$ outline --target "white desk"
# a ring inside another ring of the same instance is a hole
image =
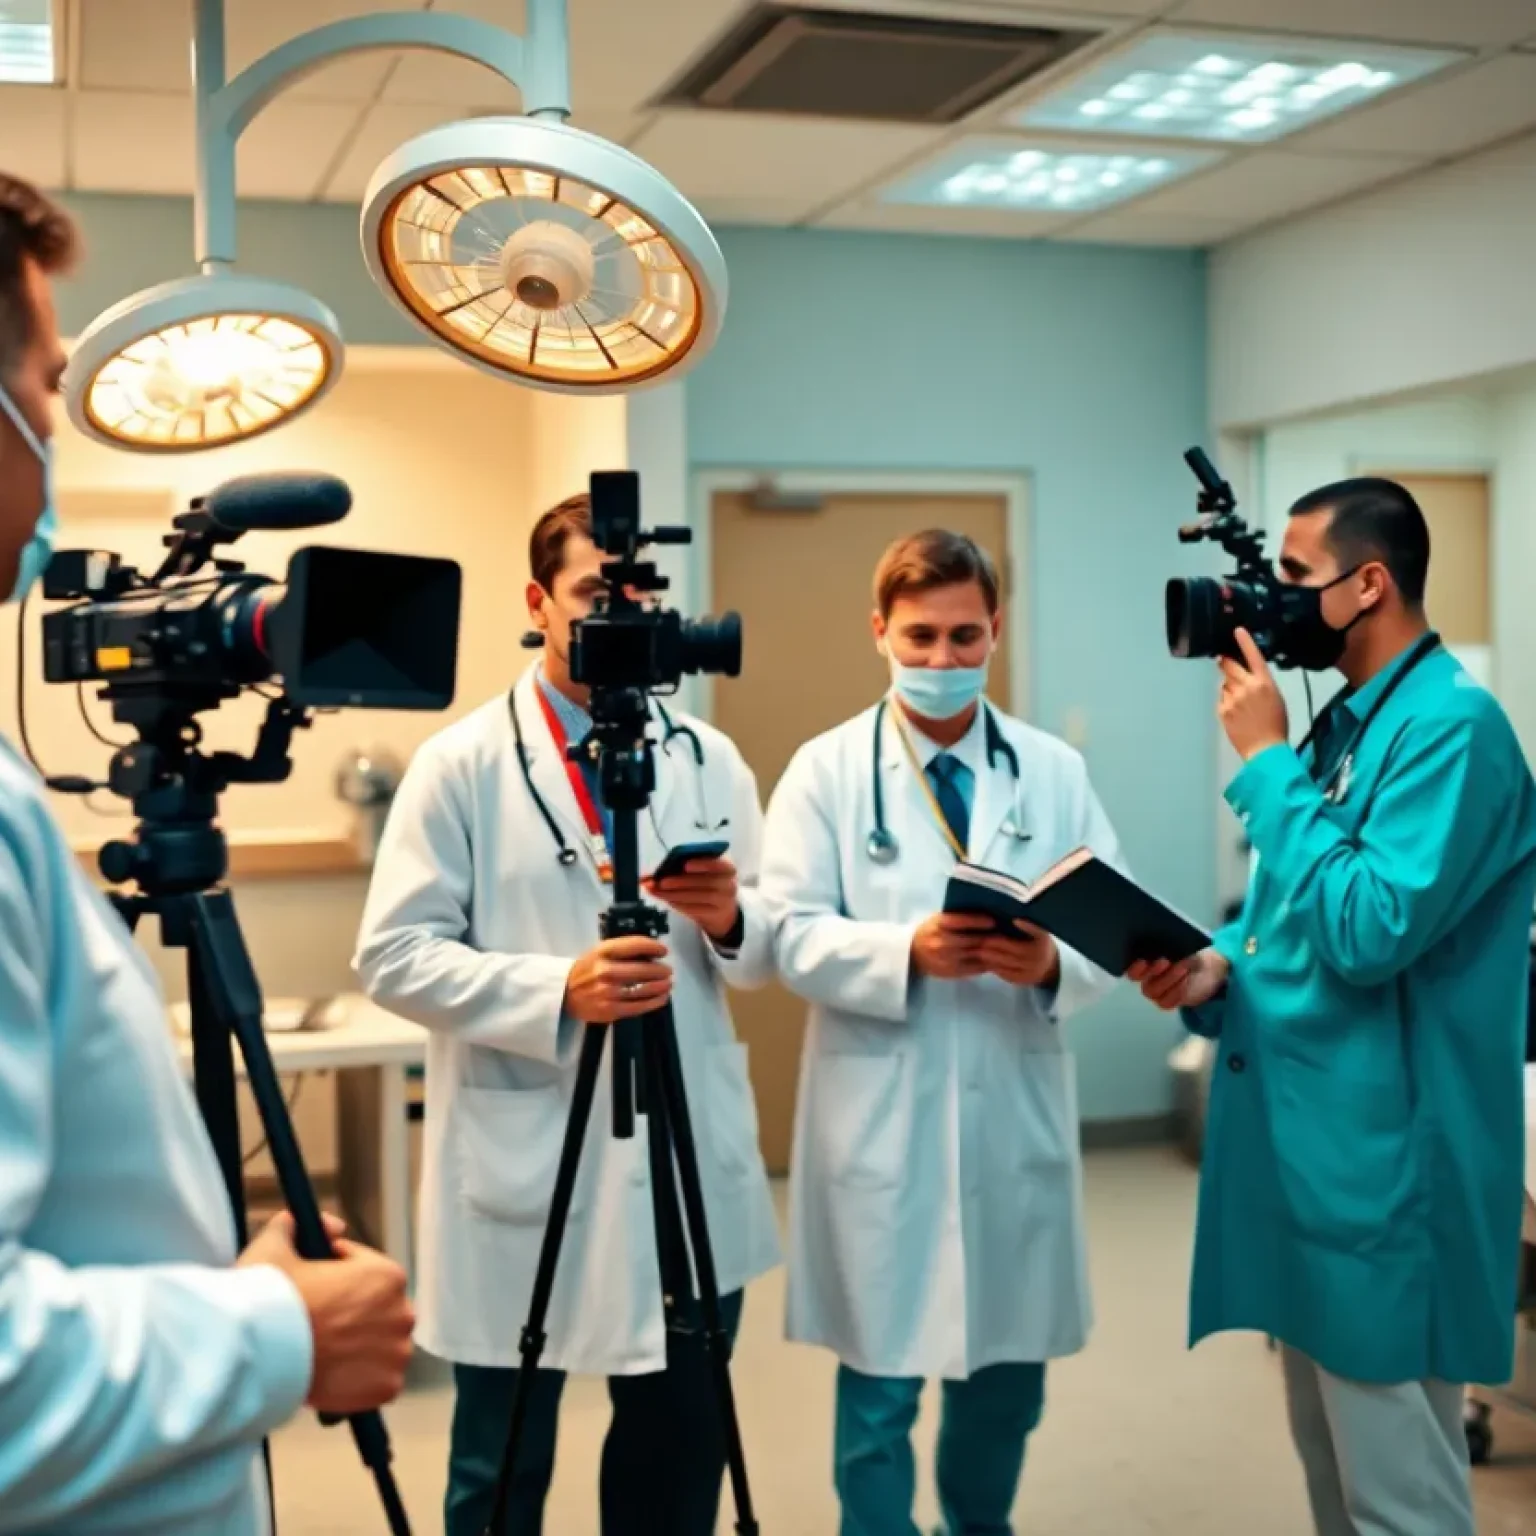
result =
[[[324,1028],[268,1030],[266,1037],[278,1075],[326,1071],[337,1072],[337,1152],[339,1193],[349,1216],[360,1224],[359,1237],[373,1242],[403,1266],[414,1283],[406,1068],[425,1062],[426,1031],[383,1010],[359,995],[336,999],[329,1013],[337,1021]],[[192,1043],[183,1026],[176,1029],[176,1042],[185,1072],[191,1075]],[[234,1053],[238,1075],[245,1077],[244,1063],[237,1046]],[[171,1010],[177,1024],[186,1019],[185,1004]]]

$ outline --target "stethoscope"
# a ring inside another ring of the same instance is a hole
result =
[[[1399,686],[1418,665],[1438,649],[1441,642],[1437,633],[1432,632],[1422,637],[1399,668],[1384,686],[1348,739],[1346,746],[1323,787],[1323,800],[1330,805],[1340,805],[1348,793],[1352,779],[1355,756],[1369,727]],[[1314,744],[1317,722],[1313,721],[1297,748],[1298,756]],[[1326,717],[1336,701],[1331,701],[1319,719]]]
[[[881,767],[883,732],[889,698],[881,698],[875,712],[872,743],[872,769],[874,825],[866,841],[867,857],[877,865],[890,865],[897,859],[900,851],[898,840],[886,824]],[[1005,757],[1014,781],[1015,804],[1014,813],[1003,825],[1002,832],[1022,842],[1030,840],[1031,834],[1025,827],[1019,805],[1021,782],[1019,761],[1015,749],[1004,737],[989,706],[983,703],[984,733],[988,771],[995,770],[998,755]]]
[[[710,820],[704,784],[705,755],[700,739],[690,726],[677,724],[659,700],[652,699],[664,727],[660,748],[670,761],[670,745],[680,738],[688,743],[694,763],[695,829],[706,832],[718,831],[729,825],[729,819]],[[531,762],[524,738],[514,690],[508,698],[520,771],[529,794],[557,846],[557,863],[566,868],[575,866],[578,856],[577,851],[569,843],[547,804],[534,783],[531,773]],[[654,807],[651,811],[654,829]]]

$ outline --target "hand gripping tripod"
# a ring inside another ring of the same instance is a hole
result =
[[[252,759],[225,753],[201,754],[196,750],[197,728],[185,715],[153,708],[139,717],[150,726],[144,739],[115,753],[108,786],[131,801],[138,818],[133,841],[108,843],[100,852],[100,868],[110,883],[137,882],[138,893],[112,892],[112,900],[132,931],[145,913],[159,916],[164,945],[186,951],[196,1096],[227,1187],[239,1247],[248,1241],[232,1039],[237,1039],[286,1205],[294,1217],[296,1249],[308,1260],[334,1257],[264,1035],[262,995],[229,892],[222,884],[227,868],[227,845],[216,820],[218,794],[233,781],[281,780],[288,773],[287,749],[292,730],[308,723],[303,711],[281,697],[272,701]],[[410,1536],[410,1527],[390,1466],[392,1448],[380,1413],[350,1415],[349,1421],[361,1458],[374,1476],[392,1536]]]
[[[729,1370],[730,1343],[724,1324],[675,1026],[670,1003],[643,1016],[612,1025],[587,1025],[527,1320],[520,1338],[520,1357],[507,1442],[487,1536],[503,1536],[512,1479],[535,1370],[546,1343],[545,1322],[606,1040],[613,1038],[613,1131],[617,1138],[632,1136],[637,1109],[646,1121],[658,1260],[668,1332],[692,1332],[698,1310],[726,1440],[727,1458],[740,1536],[758,1536]],[[640,899],[637,819],[656,786],[653,747],[647,736],[648,701],[642,688],[593,688],[593,730],[586,740],[567,749],[571,756],[597,758],[602,799],[612,814],[613,902],[601,920],[601,937],[658,936],[667,931],[666,914]]]

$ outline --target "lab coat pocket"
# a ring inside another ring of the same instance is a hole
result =
[[[516,1225],[542,1224],[549,1212],[567,1117],[567,1104],[557,1084],[541,1088],[494,1090],[459,1086],[452,1109],[461,1196],[467,1208],[485,1219]],[[570,1215],[581,1213],[587,1181],[578,1175]]]
[[[722,1184],[737,1186],[747,1179],[759,1157],[759,1132],[755,1100],[750,1083],[747,1046],[741,1042],[731,1041],[710,1048],[708,1055],[708,1122],[717,1176]]]
[[[820,1165],[830,1183],[869,1190],[888,1190],[900,1186],[906,1166],[912,1119],[910,1093],[911,1057],[905,1050],[876,1053],[824,1052],[815,1063],[815,1122]]]
[[[984,1118],[984,1130],[993,1166],[999,1176],[1065,1174],[1073,1169],[1079,1140],[1076,1106],[1074,1058],[1058,1044],[1048,1048],[1018,1048],[1012,1054],[1012,1060],[999,1065],[997,1095]]]
[[[1417,1179],[1411,1115],[1406,1084],[1346,1076],[1295,1057],[1277,1057],[1268,1064],[1272,1086],[1272,1137],[1281,1192],[1288,1213],[1302,1237],[1336,1248],[1390,1247],[1403,1228],[1397,1219]]]

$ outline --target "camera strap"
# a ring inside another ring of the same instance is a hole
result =
[[[559,718],[542,687],[536,684],[533,689],[548,727],[554,745],[565,770],[588,833],[589,844],[600,880],[606,884],[613,881],[613,865],[600,813],[585,775],[580,766],[568,754],[568,739]]]

